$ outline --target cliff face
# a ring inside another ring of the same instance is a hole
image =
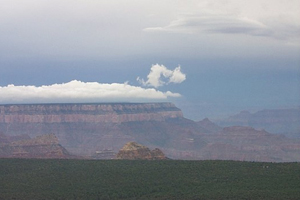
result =
[[[116,153],[126,142],[133,141],[143,142],[147,139],[152,145],[165,144],[171,133],[171,130],[165,132],[165,129],[170,127],[169,120],[183,120],[183,113],[173,103],[95,103],[85,104],[81,104],[50,104],[0,105],[0,131],[11,136],[26,134],[33,137],[47,133],[53,133],[59,138],[59,143],[67,149],[72,154],[84,156],[89,155],[93,155],[97,152],[109,149]],[[183,132],[180,126],[176,125],[170,128],[172,128],[172,133],[178,133]]]
[[[221,128],[211,122],[207,119],[197,122],[184,118],[181,111],[171,103],[101,103],[99,104],[46,104],[24,105],[0,105],[0,144],[2,153],[11,152],[15,155],[22,155],[27,155],[31,152],[46,152],[42,154],[34,154],[37,156],[65,155],[61,145],[72,155],[84,156],[91,156],[96,159],[111,159],[127,142],[135,141],[151,148],[160,148],[169,158],[180,159],[219,159],[280,162],[285,161],[291,162],[300,160],[300,142],[296,139],[289,139],[283,136],[272,134],[262,130],[258,130],[250,127],[233,127]],[[29,141],[27,139],[53,132],[58,139],[45,141],[53,141],[47,144],[40,138]],[[142,151],[143,156],[150,159],[153,154],[161,155],[160,149],[152,151]],[[132,151],[132,157],[140,155],[139,150]],[[16,141],[20,139],[28,141],[23,144]],[[243,116],[250,116],[246,111]]]
[[[125,145],[118,153],[116,157],[118,159],[137,160],[162,160],[167,159],[166,157],[161,150],[157,148],[151,151],[148,147],[142,145],[135,142],[130,142],[126,144]]]
[[[15,123],[64,123],[62,122],[71,123],[85,122],[94,123],[108,122],[113,123],[120,123],[134,121],[162,121],[169,118],[174,118],[183,117],[182,112],[171,103],[102,103],[100,104],[43,104],[21,105],[0,105],[0,123],[8,123],[6,124]]]

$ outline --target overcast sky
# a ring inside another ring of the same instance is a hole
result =
[[[0,0],[0,103],[57,102],[158,101],[171,101],[181,108],[186,116],[197,120],[206,117],[216,118],[244,110],[254,111],[266,108],[283,108],[300,106],[300,0],[294,0],[161,0],[126,0],[122,1],[110,0]]]

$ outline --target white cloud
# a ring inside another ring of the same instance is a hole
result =
[[[235,0],[222,1],[218,0],[211,0],[207,1],[203,0],[198,5],[194,5],[196,9],[190,8],[188,12],[184,13],[179,13],[176,18],[170,21],[168,25],[162,26],[156,26],[145,28],[144,31],[153,32],[175,32],[195,34],[204,33],[209,34],[213,33],[226,34],[236,34],[268,37],[283,40],[292,40],[299,44],[300,34],[300,27],[299,14],[300,2],[292,0],[288,2],[280,0],[274,0],[270,1],[266,0],[262,1],[254,0],[250,2]]]
[[[0,103],[37,103],[70,102],[92,102],[115,101],[135,101],[148,100],[146,101],[167,99],[169,97],[180,97],[181,95],[177,93],[173,93],[169,91],[165,92],[165,93],[152,88],[143,88],[129,85],[127,82],[123,83],[115,83],[109,84],[94,82],[83,82],[76,80],[74,80],[67,83],[49,85],[37,86],[21,86],[9,85],[4,87],[0,87]]]
[[[181,68],[180,66],[176,67],[173,71],[168,69],[163,65],[155,64],[157,65],[152,65],[151,70],[147,77],[149,79],[147,80],[142,79],[139,77],[137,77],[137,81],[143,85],[146,86],[152,86],[156,88],[170,83],[179,83],[183,82],[186,78],[186,75],[181,72]],[[163,80],[163,78],[165,79],[167,80]]]
[[[171,22],[168,26],[162,27],[146,28],[145,31],[166,31],[179,32],[196,33],[201,31],[205,32],[226,33],[224,34],[233,33],[241,33],[255,35],[270,35],[270,30],[262,23],[245,18],[236,18],[229,15],[201,14],[203,15],[182,15],[177,19]]]

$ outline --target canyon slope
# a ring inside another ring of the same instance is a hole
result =
[[[207,119],[197,122],[184,118],[181,110],[171,103],[90,103],[86,104],[82,103],[80,104],[34,104],[0,105],[0,132],[12,138],[23,137],[27,136],[31,138],[50,133],[56,136],[60,145],[66,149],[70,154],[79,156],[108,159],[113,158],[126,143],[133,141],[153,149],[158,148],[168,157],[172,159],[218,159],[279,162],[296,161],[300,161],[300,141],[289,139],[283,136],[272,134],[262,130],[257,130],[250,127],[243,127],[239,126],[223,128],[213,123]]]

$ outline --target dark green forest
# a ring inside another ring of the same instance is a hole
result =
[[[175,160],[153,161],[147,161],[137,160],[133,161],[125,160],[55,160],[21,159],[0,159],[0,199],[113,199],[273,199],[300,199],[300,163],[268,163],[248,162],[226,161],[179,161]]]

